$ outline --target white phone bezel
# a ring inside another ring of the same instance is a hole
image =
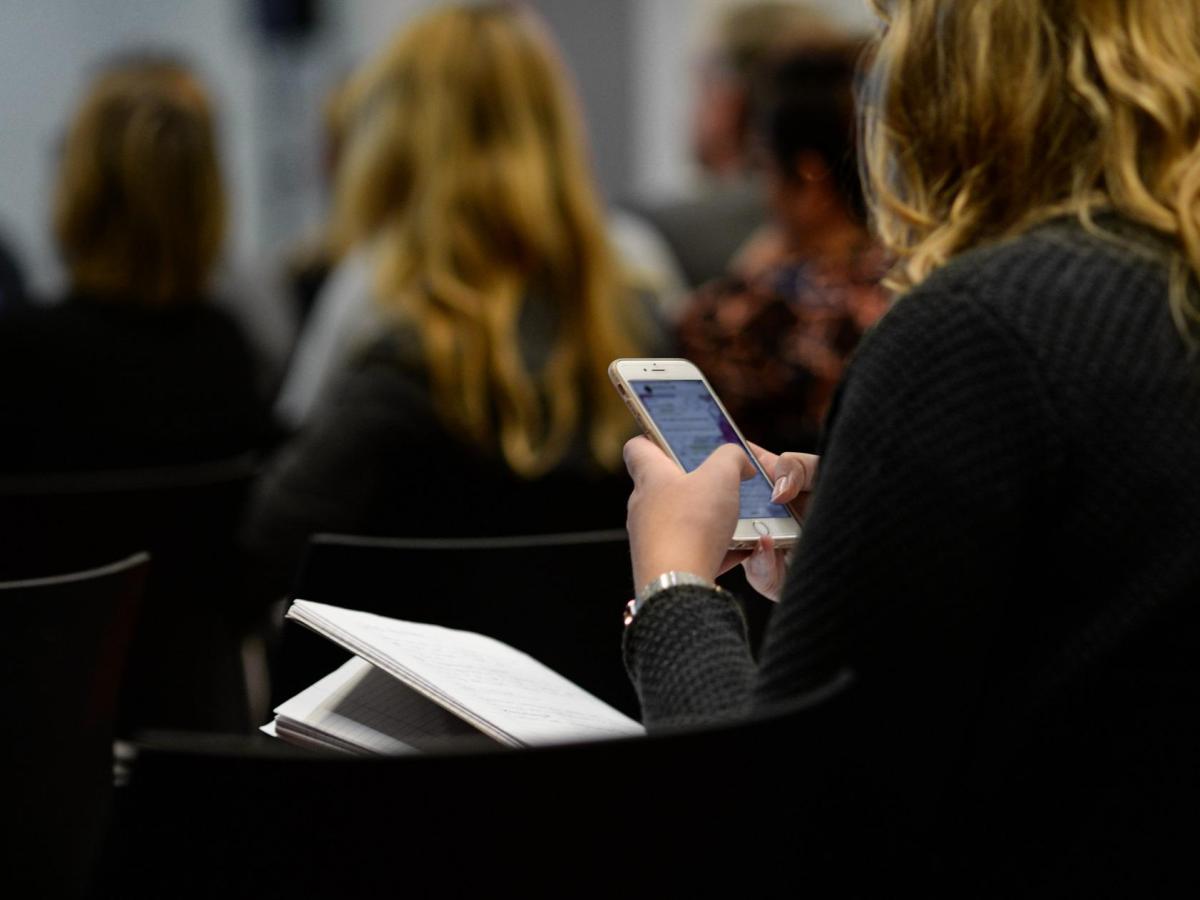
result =
[[[627,406],[633,414],[643,432],[678,463],[682,465],[634,391],[630,380],[695,380],[701,382],[730,424],[759,473],[770,484],[774,484],[747,446],[744,436],[701,371],[692,363],[683,359],[623,359],[614,360],[609,367],[609,376]],[[799,539],[802,530],[800,523],[792,514],[785,518],[739,519],[729,549],[750,549],[757,545],[760,537],[769,534],[780,548],[789,546]]]

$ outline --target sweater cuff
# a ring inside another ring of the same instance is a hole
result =
[[[749,650],[745,619],[738,604],[727,595],[700,586],[680,586],[664,591],[645,606],[626,630],[623,641],[625,665],[638,694],[646,727],[700,723],[735,717],[747,710],[755,666]]]

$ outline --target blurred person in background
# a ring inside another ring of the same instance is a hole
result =
[[[371,302],[372,263],[362,241],[347,237],[346,229],[333,220],[289,262],[288,281],[304,323],[281,386],[275,412],[285,429],[301,430],[336,377],[355,354],[377,337],[382,323]],[[634,286],[661,333],[656,340],[664,345],[668,324],[688,295],[684,277],[671,251],[654,227],[627,208],[604,211],[603,225],[622,278]],[[326,171],[335,183],[345,148],[354,127],[355,79],[347,79],[330,94],[323,113]],[[567,85],[570,75],[547,31],[546,40],[559,64],[559,76]]]
[[[784,47],[835,44],[846,39],[845,32],[826,15],[801,0],[755,0],[725,9],[717,24],[713,39],[699,66],[698,95],[693,109],[691,141],[694,159],[713,181],[737,181],[759,168],[754,124],[759,115],[766,72]]]
[[[162,57],[127,58],[101,69],[86,92],[66,135],[54,195],[53,230],[68,274],[69,289],[62,303],[19,311],[0,328],[0,417],[6,432],[0,447],[0,468],[10,472],[132,468],[196,462],[238,455],[255,447],[264,433],[264,405],[256,394],[255,359],[235,321],[210,303],[209,280],[224,234],[225,200],[208,95],[197,77],[179,62]]]
[[[703,370],[735,420],[750,439],[762,445],[812,451],[835,388],[860,337],[886,311],[886,290],[880,285],[886,269],[885,255],[868,233],[857,164],[853,80],[861,45],[845,43],[802,47],[782,55],[763,76],[764,84],[755,92],[763,99],[754,131],[765,159],[762,167],[772,217],[733,260],[728,275],[705,286],[693,298],[679,324],[679,351]]]
[[[679,262],[690,289],[694,289],[722,275],[733,256],[769,216],[755,143],[754,123],[761,117],[761,88],[768,84],[764,75],[783,48],[835,44],[849,39],[844,28],[803,0],[754,0],[730,7],[721,14],[697,70],[696,89],[691,118],[691,151],[703,179],[694,195],[677,198],[634,200],[629,207],[658,229]]]
[[[276,582],[288,578],[310,534],[317,531],[430,536],[521,534],[619,526],[625,517],[621,447],[633,424],[606,376],[612,358],[640,355],[650,333],[643,308],[614,257],[563,66],[543,25],[526,10],[504,3],[441,6],[408,26],[350,84],[351,122],[337,181],[334,224],[343,246],[355,251],[333,278],[353,312],[359,339],[346,367],[322,395],[307,424],[265,477],[246,534]]]

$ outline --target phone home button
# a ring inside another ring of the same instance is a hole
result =
[[[769,527],[763,522],[755,520],[751,522],[753,529],[761,536],[767,536],[771,533]]]

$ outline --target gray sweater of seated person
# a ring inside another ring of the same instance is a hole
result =
[[[1171,816],[1200,808],[1200,367],[1171,319],[1165,244],[1151,234],[1110,217],[1101,225],[1124,236],[1125,245],[1093,235],[1072,220],[1057,220],[1013,240],[965,253],[900,300],[861,346],[829,414],[818,481],[803,535],[758,660],[751,658],[736,609],[714,591],[680,586],[651,600],[626,632],[624,653],[649,729],[741,716],[815,691],[841,677],[853,685],[842,694],[852,721],[895,724],[871,751],[885,767],[901,747],[925,771],[900,777],[926,777],[946,831],[932,838],[968,872],[1003,871],[1012,877],[971,893],[1054,894],[1053,886],[1118,885],[1122,872],[1137,871],[1141,891],[1179,863]],[[1009,815],[1021,822],[1020,831],[1000,830]],[[853,741],[853,726],[834,740]]]

